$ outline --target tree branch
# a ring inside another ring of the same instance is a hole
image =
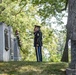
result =
[[[63,11],[67,9],[68,1],[69,0],[66,0],[65,8],[64,8],[60,11]]]
[[[26,5],[26,3],[20,10],[19,12],[14,15],[17,16],[23,9]]]
[[[3,10],[4,12],[5,8],[6,7],[0,7],[1,8],[0,13],[1,14]]]

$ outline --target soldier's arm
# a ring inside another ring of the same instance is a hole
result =
[[[42,32],[41,32],[39,33],[38,34],[38,40],[37,38],[38,44],[42,39]]]
[[[37,38],[36,42],[36,46],[38,46],[39,42],[38,40],[39,36],[39,33],[37,33],[36,38]]]

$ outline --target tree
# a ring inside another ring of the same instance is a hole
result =
[[[68,61],[68,42],[70,39],[72,44],[72,41],[72,40],[76,40],[76,31],[75,33],[76,27],[76,16],[75,18],[76,12],[75,14],[76,10],[76,0],[67,0],[68,2],[68,20],[66,28],[67,28],[67,35],[65,47],[63,55],[62,61]],[[72,52],[71,50],[72,54],[73,55],[74,55],[76,54],[73,54],[73,50]],[[72,49],[72,47],[70,48]],[[72,57],[73,60],[73,56]],[[73,46],[74,45],[72,45],[72,46]],[[66,58],[66,59],[65,60],[65,58]]]
[[[74,63],[76,63],[76,58],[75,60],[76,54],[76,40],[75,42],[76,38],[76,0],[74,0],[70,1],[72,0],[68,0],[68,10],[69,8],[68,13],[68,18],[67,27],[67,31],[69,38],[71,41],[71,64]],[[75,66],[76,64],[72,64]],[[73,66],[73,68],[74,68],[74,67]]]

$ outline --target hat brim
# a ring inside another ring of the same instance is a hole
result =
[[[35,27],[41,28],[41,26],[35,25]]]

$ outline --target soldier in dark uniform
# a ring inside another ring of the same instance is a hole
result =
[[[40,29],[40,26],[35,25],[34,32],[34,45],[36,53],[37,62],[42,62],[42,33]]]

